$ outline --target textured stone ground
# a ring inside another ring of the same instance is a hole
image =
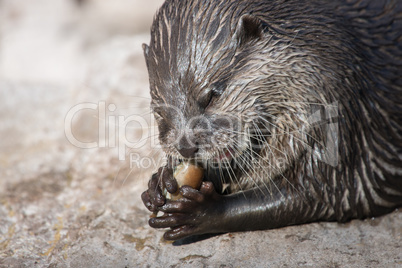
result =
[[[142,1],[128,0],[109,1],[95,0],[82,1],[54,0],[0,0],[0,267],[246,267],[402,267],[402,213],[397,211],[387,216],[344,224],[330,223],[317,223],[274,230],[228,234],[208,238],[197,242],[188,241],[172,244],[162,240],[162,232],[150,228],[147,224],[148,214],[140,200],[140,193],[145,190],[148,178],[158,164],[158,150],[153,143],[154,134],[148,108],[149,100],[147,75],[140,44],[149,41],[148,29],[155,10],[161,1],[147,1],[146,9]],[[133,149],[126,148],[116,141],[125,141],[134,144],[146,143]]]

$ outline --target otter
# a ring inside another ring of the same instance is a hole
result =
[[[389,0],[244,0],[167,0],[159,10],[152,25],[150,45],[143,45],[150,81],[151,105],[159,130],[159,139],[168,161],[153,174],[142,197],[143,202],[150,211],[164,213],[149,219],[149,226],[156,228],[170,228],[163,234],[166,240],[176,240],[195,235],[269,229],[318,221],[346,221],[378,216],[391,212],[402,205],[402,2]],[[197,162],[205,169],[200,190],[184,186],[179,188],[173,176],[173,169],[178,163],[189,160]],[[171,193],[179,191],[182,196],[178,201],[165,198],[164,191]]]

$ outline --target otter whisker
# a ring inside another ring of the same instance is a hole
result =
[[[253,159],[256,157],[251,154],[253,154],[253,150],[251,146],[251,143],[249,141],[249,148],[246,150],[241,150],[239,151],[236,147],[235,149],[235,153],[234,155],[231,151],[230,153],[233,159],[238,162],[236,166],[238,168],[247,176],[247,179],[253,183],[255,187],[261,190],[261,192],[265,192],[260,189],[261,183],[259,183],[250,175],[253,174],[257,174],[253,161],[251,163],[249,159]],[[237,144],[236,140],[231,142],[236,145]],[[262,184],[266,187],[268,186],[264,184]],[[268,187],[267,190],[269,190]],[[244,165],[245,167],[242,166]]]
[[[306,132],[302,132],[301,130],[297,129],[296,128],[295,132],[286,131],[285,129],[281,128],[275,124],[271,122],[270,122],[263,117],[258,117],[263,121],[262,123],[267,129],[268,131],[269,129],[269,127],[264,123],[266,123],[275,128],[283,132],[275,133],[276,134],[285,134],[290,135],[294,138],[300,142],[305,146],[310,147],[311,145],[306,141],[305,141],[298,137],[291,134],[299,133],[305,135],[309,137],[315,141],[321,146],[325,148],[325,147],[319,140],[315,138],[310,134],[309,134]]]
[[[266,157],[261,157],[260,160],[261,161],[266,164],[268,164],[271,168],[273,170],[279,171],[279,173],[278,175],[282,177],[293,189],[297,191],[292,182],[289,181],[283,174],[283,170],[280,169],[273,166]],[[274,155],[272,149],[273,146],[268,143],[266,143],[267,148],[269,149],[269,153],[273,156]],[[290,163],[290,160],[288,154],[284,152],[282,152],[278,149],[276,148],[274,149],[282,153],[283,153],[286,158],[287,163]],[[260,134],[260,129],[257,124],[254,123],[254,128],[257,130],[257,136],[259,132]],[[264,166],[260,164],[262,170],[266,172],[270,169],[268,169],[264,168]],[[303,186],[302,186],[303,188],[305,187]]]

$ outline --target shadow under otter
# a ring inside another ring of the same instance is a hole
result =
[[[158,124],[160,142],[169,159],[169,163],[151,177],[148,190],[142,194],[143,202],[150,211],[162,211],[164,215],[149,219],[150,226],[157,228],[170,228],[164,235],[165,239],[174,240],[193,235],[273,228],[316,221],[347,221],[351,219],[378,216],[389,212],[402,205],[402,3],[398,1],[372,0],[340,1],[267,1],[167,0],[157,14],[152,27],[150,44],[143,46],[150,78],[151,106]],[[176,163],[190,159],[200,162],[206,170],[201,188],[197,190],[184,186],[179,190],[183,198],[177,201],[167,200],[163,194],[164,189],[173,194],[179,189],[172,173]]]

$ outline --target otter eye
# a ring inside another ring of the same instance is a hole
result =
[[[198,103],[200,107],[205,108],[209,105],[212,99],[213,95],[213,94],[212,90],[209,90],[207,94],[205,94],[201,97],[199,98]]]
[[[218,82],[213,84],[212,85],[212,89],[208,91],[208,93],[204,95],[200,98],[198,102],[200,106],[200,107],[205,108],[210,104],[214,97],[218,97],[222,94],[226,87],[226,83]]]
[[[222,95],[225,90],[227,85],[226,86],[226,81],[219,81],[221,82],[217,82],[212,85],[213,87],[212,92],[214,96],[218,96]]]

